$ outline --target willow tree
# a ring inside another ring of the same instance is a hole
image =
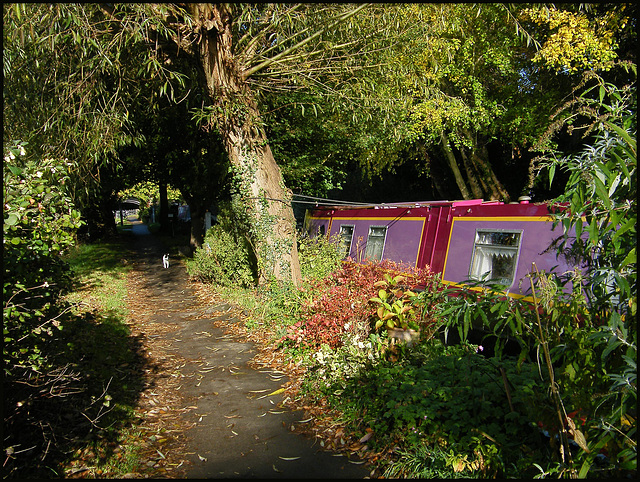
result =
[[[148,97],[148,105],[155,105],[159,95],[173,97],[184,78],[184,67],[190,73],[194,65],[209,96],[194,117],[208,129],[217,129],[240,182],[242,203],[253,228],[249,235],[261,265],[261,278],[292,279],[296,283],[299,277],[293,212],[280,170],[272,155],[261,121],[256,94],[260,89],[311,86],[318,73],[337,72],[349,53],[349,43],[335,34],[335,29],[367,5],[265,4],[135,4],[36,5],[16,4],[4,7],[5,39],[12,49],[5,57],[5,74],[9,73],[9,110],[5,109],[13,128],[23,125],[25,130],[37,134],[38,144],[60,156],[73,157],[82,173],[80,187],[86,187],[98,179],[91,179],[100,163],[116,161],[118,147],[133,142],[138,134],[130,130],[129,107],[137,96],[135,86],[143,82],[155,86],[155,94]]]
[[[262,277],[273,275],[277,279],[284,279],[290,275],[295,285],[300,277],[295,237],[295,222],[290,193],[284,184],[280,168],[274,158],[264,131],[252,82],[261,73],[267,73],[270,78],[259,79],[262,86],[271,81],[276,85],[295,81],[299,74],[290,76],[313,57],[325,59],[335,54],[335,43],[331,41],[334,28],[366,6],[338,5],[320,8],[310,5],[285,6],[276,4],[235,6],[224,4],[188,4],[187,9],[193,20],[190,32],[196,39],[194,43],[213,104],[209,112],[209,122],[216,127],[223,139],[230,161],[239,177],[246,215],[253,226],[251,237],[256,250]],[[280,65],[289,65],[284,70]],[[289,79],[282,78],[289,73]]]
[[[109,20],[99,4],[3,4],[3,140],[5,144],[17,139],[28,142],[27,155],[35,159],[52,158],[62,160],[70,166],[71,176],[65,186],[76,206],[80,207],[92,233],[97,235],[116,231],[112,214],[113,194],[124,187],[123,164],[118,151],[125,146],[143,146],[145,139],[132,123],[132,111],[143,105],[147,116],[153,116],[153,107],[162,94],[161,88],[169,78],[176,85],[181,78],[180,74],[166,68],[149,42],[147,31],[164,32],[163,22],[134,9],[116,21]]]
[[[155,50],[169,68],[185,57],[198,68],[209,95],[209,101],[193,115],[207,129],[215,129],[221,137],[237,179],[241,204],[252,228],[248,234],[259,262],[260,279],[292,280],[297,285],[300,275],[296,244],[295,221],[290,201],[290,193],[284,184],[280,169],[271,151],[262,123],[256,95],[262,89],[297,88],[306,83],[312,83],[317,76],[337,69],[348,50],[342,38],[336,36],[334,29],[368,5],[261,4],[178,4],[142,7],[147,15],[161,21],[166,30],[152,28],[145,32],[149,47]],[[102,6],[108,18],[121,29],[132,28],[124,22],[132,6],[115,4]],[[336,64],[338,54],[343,56]]]

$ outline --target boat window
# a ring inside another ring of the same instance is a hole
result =
[[[476,230],[474,247],[470,270],[470,279],[483,279],[492,280],[508,286],[513,284],[519,251],[522,231]]]
[[[383,253],[387,230],[387,226],[369,226],[369,232],[367,241],[365,257],[369,259],[381,260]]]
[[[354,226],[346,225],[341,225],[340,228],[339,234],[345,247],[344,258],[348,257],[350,253],[352,241],[354,230]]]

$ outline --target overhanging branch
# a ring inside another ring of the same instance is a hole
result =
[[[253,74],[265,68],[283,57],[307,44],[335,26],[351,17],[370,4],[363,4],[352,10],[342,15],[334,22],[317,31],[317,32],[280,53],[272,58],[268,59],[253,67],[244,71],[243,74],[243,79],[247,79]]]

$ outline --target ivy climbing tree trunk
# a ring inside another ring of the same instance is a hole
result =
[[[206,80],[209,94],[214,104],[215,114],[213,121],[222,137],[230,161],[240,182],[242,200],[252,230],[249,234],[258,261],[259,281],[263,282],[271,277],[281,281],[290,280],[297,286],[300,279],[300,270],[296,242],[295,219],[290,201],[291,193],[284,185],[282,174],[275,160],[260,122],[259,110],[253,94],[248,85],[242,66],[233,56],[232,14],[226,4],[189,4],[190,12],[195,21],[194,29],[199,39],[199,57]]]

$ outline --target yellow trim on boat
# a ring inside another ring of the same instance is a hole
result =
[[[443,279],[440,281],[444,284],[462,288],[468,289],[472,291],[479,291],[477,292],[486,291],[491,291],[487,289],[489,288],[478,287],[466,285],[465,283],[456,282],[448,281]],[[528,302],[532,302],[534,301],[532,296],[530,296],[514,293],[503,293],[506,295],[515,299],[522,299]]]

